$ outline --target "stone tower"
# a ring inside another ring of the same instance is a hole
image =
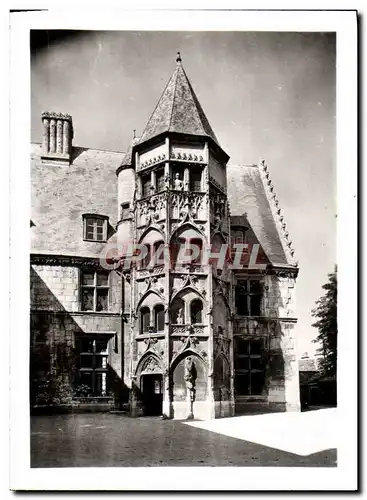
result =
[[[121,246],[128,240],[139,246],[140,258],[125,270],[125,308],[129,307],[130,325],[125,325],[125,356],[124,381],[131,389],[131,410],[133,415],[150,414],[162,415],[168,418],[211,418],[234,415],[233,377],[231,377],[233,360],[229,273],[210,264],[211,252],[220,252],[229,241],[230,229],[227,195],[226,167],[229,157],[221,148],[187,77],[179,53],[176,68],[168,82],[139,140],[135,140],[118,171],[120,221],[118,225],[118,240]]]

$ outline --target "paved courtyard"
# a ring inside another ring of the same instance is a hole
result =
[[[336,466],[337,456],[335,441],[334,424],[336,420],[335,410],[318,410],[318,411],[294,414],[290,413],[245,416],[207,421],[177,421],[148,417],[134,419],[120,414],[78,414],[31,417],[31,467],[95,467],[178,466],[298,466],[325,467]]]

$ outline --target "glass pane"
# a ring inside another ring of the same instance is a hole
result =
[[[108,273],[97,272],[97,286],[108,286]]]
[[[106,394],[106,373],[96,373],[95,376],[96,377],[95,381],[95,390],[94,394],[97,396],[105,396]]]
[[[94,349],[93,348],[93,339],[89,338],[81,338],[80,340],[79,338],[80,352],[88,352],[93,353]]]
[[[82,291],[82,310],[85,311],[92,311],[94,310],[93,303],[93,289],[88,289],[84,288]]]
[[[249,350],[248,351],[249,345],[249,341],[243,339],[239,337],[236,337],[235,340],[235,353],[238,354],[248,354]]]
[[[76,389],[76,394],[80,396],[91,396],[93,391],[92,386],[92,373],[90,372],[81,372],[80,374],[79,383]]]
[[[191,170],[190,175],[190,190],[193,191],[201,191],[201,172],[199,171]]]
[[[147,197],[151,195],[151,188],[150,190],[151,185],[151,181],[150,176],[142,179],[142,193],[143,197]]]
[[[191,304],[191,323],[194,324],[198,323],[202,323],[202,312],[203,306],[201,301],[199,300],[194,300]]]
[[[94,238],[94,231],[91,229],[87,229],[86,232],[86,239],[90,239],[93,240]]]
[[[145,309],[145,308],[141,310],[141,333],[149,331],[148,330],[148,328],[150,324],[150,313],[149,309]]]
[[[163,331],[164,329],[164,308],[162,307],[157,307],[155,310],[155,325],[156,331]]]
[[[243,374],[237,375],[236,373],[235,380],[235,392],[240,395],[248,395],[250,394],[249,387],[249,374]]]
[[[260,355],[262,352],[262,342],[260,341],[251,341],[250,345],[251,353],[251,354],[255,354]]]
[[[106,289],[97,289],[97,296],[96,311],[107,311],[108,309],[108,290]]]
[[[81,368],[93,368],[93,356],[92,354],[90,355],[81,355],[81,357],[80,364]]]
[[[251,395],[261,395],[263,391],[265,379],[264,374],[264,372],[251,372]]]
[[[261,370],[263,367],[262,358],[260,357],[256,357],[258,358],[251,357],[251,369],[254,370]]]
[[[254,316],[260,316],[261,314],[261,297],[258,295],[254,295],[256,296],[251,296],[251,315]]]
[[[89,285],[93,286],[94,284],[94,274],[92,273],[83,273],[82,282],[83,285]]]
[[[107,369],[107,356],[98,355],[96,356],[95,357],[95,366],[96,368],[100,368]]]
[[[107,348],[108,340],[106,339],[99,339],[95,341],[95,352],[98,353],[102,353],[107,352]]]
[[[121,206],[121,219],[125,219],[130,218],[130,205],[128,204],[124,204],[122,205]]]
[[[247,370],[249,369],[250,365],[249,358],[247,357],[236,357],[236,369]]]
[[[90,219],[89,218],[86,222],[86,226],[87,230],[89,230],[93,231],[94,229],[95,224],[94,220]]]
[[[97,231],[102,229],[103,231],[105,221],[102,219],[96,219],[96,221]]]
[[[250,280],[250,293],[253,294],[261,294],[261,285],[260,281],[256,280]]]
[[[159,192],[163,191],[165,186],[164,185],[164,172],[162,171],[156,173],[156,180],[157,192]]]
[[[161,381],[159,379],[155,379],[154,382],[154,394],[161,394]]]

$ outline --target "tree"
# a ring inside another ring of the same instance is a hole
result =
[[[317,353],[321,354],[320,369],[323,375],[330,376],[336,376],[337,362],[337,267],[335,266],[334,272],[328,275],[329,281],[321,287],[327,292],[316,302],[316,308],[312,310],[312,316],[318,320],[311,325],[319,330],[319,334],[312,342],[321,344],[321,348],[317,349]]]

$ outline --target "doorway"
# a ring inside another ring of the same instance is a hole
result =
[[[144,411],[144,416],[158,416],[162,415],[163,405],[162,374],[150,374],[148,375],[142,375],[141,383]]]

